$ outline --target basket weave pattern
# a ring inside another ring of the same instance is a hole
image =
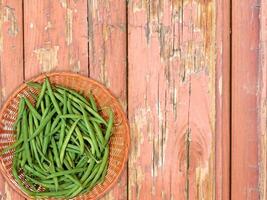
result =
[[[97,185],[89,192],[75,198],[76,199],[97,199],[102,196],[112,187],[120,175],[123,169],[127,159],[130,140],[129,135],[129,127],[124,113],[119,103],[104,86],[93,80],[83,76],[72,73],[63,72],[59,73],[52,73],[38,76],[31,81],[42,82],[47,75],[51,83],[64,86],[83,93],[86,97],[91,90],[99,107],[103,109],[102,113],[104,117],[106,117],[105,108],[111,108],[114,113],[114,121],[115,125],[113,129],[110,145],[109,164],[107,174],[103,183]],[[12,128],[17,116],[18,106],[21,96],[27,96],[32,102],[34,101],[29,92],[36,93],[36,91],[24,84],[23,84],[10,96],[2,108],[0,114],[0,151],[15,142],[15,132]],[[11,171],[13,155],[13,151],[9,151],[0,158],[0,169],[5,178],[16,191],[26,198],[31,198],[21,191],[14,178]],[[23,172],[20,175],[21,180],[27,185],[23,178]]]

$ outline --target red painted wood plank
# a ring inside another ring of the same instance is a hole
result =
[[[1,89],[0,93],[1,105],[6,99],[13,91],[17,86],[23,82],[23,38],[22,5],[22,0],[0,0],[0,11],[1,15],[0,20],[0,85]],[[14,199],[19,200],[23,198],[11,188],[7,182],[5,182],[4,178],[0,174],[0,199]]]
[[[216,166],[216,199],[225,200],[230,199],[230,137],[230,123],[231,125],[230,117],[231,113],[230,112],[230,70],[230,52],[230,2],[227,0],[217,0],[216,39],[217,44],[216,79],[216,151]]]
[[[259,174],[259,185],[260,199],[263,200],[267,199],[267,172],[266,174],[267,168],[267,123],[266,125],[267,117],[267,104],[266,106],[267,98],[267,64],[266,60],[267,52],[267,16],[266,12],[267,8],[267,1],[261,1],[260,20],[260,59],[259,66],[260,66],[259,70],[258,91],[259,91],[258,96],[258,103],[259,107],[258,112],[259,112],[258,121],[259,136],[260,141],[259,150],[259,165],[260,169]]]
[[[109,0],[102,0],[98,1],[90,0],[88,2],[89,37],[89,47],[90,69],[90,77],[91,77],[103,83],[106,87],[110,89],[114,95],[118,98],[124,108],[125,112],[127,103],[126,96],[127,89],[126,78],[126,60],[127,62],[126,53],[126,1],[117,0],[113,1]],[[127,171],[125,169],[118,183],[103,199],[112,200],[122,200],[127,199]]]
[[[129,162],[129,199],[214,199],[215,195],[215,98],[215,70],[216,66],[215,41],[216,10],[215,1],[130,1],[128,14],[129,18],[128,49],[129,55],[129,93],[129,117],[131,129],[132,141],[131,152]],[[220,71],[221,65],[216,65]]]
[[[259,6],[257,0],[248,0],[240,2],[241,1],[234,0],[232,3],[232,174],[231,187],[232,194],[231,196],[233,200],[242,199],[259,199],[259,167],[258,146],[259,144],[258,117],[260,113],[258,109],[258,82],[260,74],[259,61]]]
[[[24,3],[24,18],[25,40],[25,75],[27,79],[41,72],[54,71],[73,71],[88,75],[88,50],[87,27],[87,1],[63,0],[57,0],[53,1],[49,0],[26,0]]]

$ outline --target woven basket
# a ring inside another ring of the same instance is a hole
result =
[[[52,73],[38,76],[37,78],[32,79],[32,81],[43,82],[44,78],[48,76],[52,84],[58,84],[75,90],[79,92],[84,92],[85,96],[91,90],[99,107],[103,108],[108,107],[112,108],[114,112],[114,121],[115,125],[110,142],[110,149],[108,170],[104,182],[95,186],[91,191],[75,198],[76,199],[97,199],[104,195],[115,183],[120,175],[123,169],[127,159],[130,140],[129,133],[129,128],[126,117],[119,103],[104,86],[93,80],[77,74],[64,72]],[[23,84],[10,96],[2,108],[0,114],[0,151],[15,142],[15,132],[13,129],[13,123],[15,122],[17,115],[19,101],[21,96],[26,96],[30,99],[29,91],[36,93],[38,92],[30,88],[25,84]],[[26,198],[31,199],[28,195],[21,191],[13,176],[11,171],[12,165],[13,152],[12,150],[4,154],[0,159],[0,169],[5,178],[12,188]],[[27,185],[23,179],[23,173],[19,176],[23,182]],[[103,117],[108,117],[104,109],[103,111]]]

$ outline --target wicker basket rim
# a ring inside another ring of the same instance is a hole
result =
[[[126,128],[125,131],[125,146],[124,155],[122,163],[122,165],[119,170],[117,174],[117,175],[107,187],[105,187],[103,191],[95,197],[95,199],[99,199],[100,198],[110,190],[114,187],[115,184],[118,180],[121,175],[123,170],[124,170],[127,160],[128,160],[130,143],[130,130],[128,121],[120,103],[119,102],[106,87],[97,81],[83,75],[71,72],[48,72],[50,73],[46,73],[40,74],[30,79],[22,84],[16,89],[12,93],[5,101],[0,111],[0,120],[1,118],[2,120],[3,114],[12,99],[16,97],[20,92],[24,90],[27,86],[26,82],[33,81],[35,82],[44,79],[45,77],[62,76],[66,76],[83,79],[83,80],[91,83],[97,85],[100,89],[101,87],[101,92],[105,92],[112,100],[112,101],[116,102],[119,108],[119,112],[121,113],[123,123],[124,123]],[[1,156],[0,158],[1,162],[0,163],[0,170],[5,179],[11,187],[14,190],[22,196],[27,199],[32,199],[32,198],[23,192],[13,181],[9,178],[4,166],[3,161]],[[86,197],[86,194],[82,195]]]

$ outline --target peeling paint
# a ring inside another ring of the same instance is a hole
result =
[[[106,41],[110,38],[111,32],[111,27],[107,25],[103,25],[103,35],[104,41]]]
[[[66,41],[67,45],[73,44],[72,43],[73,37],[73,11],[71,9],[67,8],[66,23]]]
[[[54,46],[51,48],[41,48],[34,50],[34,52],[38,61],[41,66],[42,69],[40,70],[43,72],[48,72],[55,68],[58,64],[58,54],[59,46]]]
[[[157,36],[159,43],[161,62],[166,63],[172,60],[177,59],[181,61],[181,64],[184,68],[184,74],[180,74],[184,82],[191,73],[196,73],[200,71],[207,70],[208,73],[212,73],[215,61],[215,43],[213,42],[215,37],[215,5],[214,1],[194,0],[191,1],[187,0],[179,0],[173,1],[171,9],[173,21],[179,21],[181,24],[181,31],[180,35],[181,39],[179,46],[176,48],[174,35],[178,33],[174,32],[172,25],[162,23],[163,13],[163,1],[149,1],[141,0],[136,3],[133,3],[133,12],[145,11],[147,20],[146,24],[143,28],[145,29],[145,35],[147,40],[147,44],[150,45],[151,38]],[[188,8],[192,9],[193,6],[196,11],[196,16],[192,16],[190,24],[184,24],[183,10]],[[183,28],[187,26],[192,33],[192,37],[194,36],[194,32],[197,32],[199,39],[195,39],[187,40],[183,39]]]
[[[205,162],[205,166],[199,167],[197,167],[195,171],[196,177],[196,181],[197,195],[197,199],[200,200],[206,200],[208,198],[206,192],[206,184],[207,178],[209,174],[208,162]]]
[[[9,186],[7,182],[5,182],[5,200],[12,200],[12,198]]]
[[[14,10],[14,9],[8,6],[3,6],[3,2],[1,0],[0,2],[1,9],[0,16],[0,53],[3,52],[3,26],[6,22],[9,25],[8,30],[8,35],[12,37],[13,37],[17,36],[18,32],[19,32],[17,20]]]
[[[45,31],[46,31],[52,28],[52,24],[51,21],[48,21],[46,26],[45,27]],[[31,26],[31,28],[32,28],[32,27]]]
[[[14,37],[15,36],[18,34],[18,26],[16,17],[14,11],[14,9],[8,6],[4,6],[4,14],[3,18],[4,22],[8,22],[9,24],[8,33],[9,35]]]
[[[113,193],[111,192],[109,192],[101,199],[106,200],[104,199],[109,200],[116,200]]]
[[[73,59],[71,56],[70,61],[70,65],[72,69],[73,72],[80,72],[80,71],[81,65],[80,67],[81,63],[80,65],[80,60]]]
[[[33,29],[34,25],[31,21],[30,26],[30,28]]]
[[[140,197],[142,196],[141,191],[141,186],[143,185],[137,183],[142,183],[145,179],[145,173],[143,171],[141,166],[139,165],[134,166],[136,167],[132,167],[135,165],[129,165],[130,169],[129,170],[134,174],[133,176],[134,178],[129,180],[129,187],[130,185],[129,194],[129,199],[141,199]],[[132,193],[134,187],[135,189],[136,193],[136,198],[133,198]]]
[[[67,7],[67,0],[59,0],[60,3],[62,7],[66,9]]]

